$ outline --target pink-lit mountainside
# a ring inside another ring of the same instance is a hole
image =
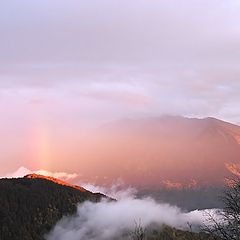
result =
[[[118,178],[122,179],[124,183],[141,188],[190,189],[205,186],[221,186],[226,182],[226,178],[235,175],[240,176],[240,127],[214,118],[208,118],[202,119],[178,117],[164,116],[166,117],[138,119],[127,119],[105,125],[100,129],[95,132],[94,137],[87,139],[83,148],[85,152],[82,157],[88,158],[88,165],[92,168],[81,166],[85,177],[92,175],[99,177],[91,180],[99,184],[111,184]],[[92,148],[95,154],[89,154]]]

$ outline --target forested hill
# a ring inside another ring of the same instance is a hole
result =
[[[57,221],[61,219],[63,215],[68,215],[73,214],[76,210],[78,202],[79,203],[87,200],[95,202],[99,201],[105,195],[92,193],[82,188],[68,184],[53,178],[48,178],[38,175],[29,175],[23,178],[9,179],[0,179],[0,240],[44,240],[43,236],[55,225]]]

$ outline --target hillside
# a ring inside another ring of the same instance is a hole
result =
[[[168,116],[155,118],[127,119],[110,123],[95,131],[92,137],[86,138],[82,148],[84,155],[79,159],[88,159],[87,166],[83,166],[85,177],[94,176],[98,175],[98,178],[88,179],[87,182],[95,182],[100,185],[105,184],[110,184],[116,179],[121,178],[126,184],[140,188],[150,188],[152,189],[161,187],[167,189],[184,189],[194,188],[202,186],[222,186],[226,177],[236,174],[240,174],[239,168],[240,158],[240,127],[217,119],[211,118],[200,119]],[[92,148],[95,154],[90,154]]]
[[[160,227],[162,228],[156,227],[154,227],[150,226],[150,227],[146,229],[146,240],[221,240],[202,232],[198,233],[195,233],[190,230],[188,231],[184,231],[166,226]]]
[[[45,240],[44,236],[48,233],[63,216],[68,216],[75,213],[77,204],[86,201],[86,200],[96,202],[105,197],[107,197],[99,193],[93,194],[85,189],[62,181],[58,179],[34,174],[24,176],[24,178],[6,179],[0,179],[0,240]],[[154,225],[146,228],[146,240],[198,240],[211,239],[209,236],[203,233],[193,233],[176,229],[166,226],[160,226],[152,224]],[[127,239],[135,239],[133,234],[127,233],[126,234]]]
[[[98,194],[94,194],[82,188],[71,185],[57,179],[36,175],[27,175],[27,177],[15,179],[0,179],[0,240],[43,240],[43,235],[49,231],[56,223],[59,220],[65,215],[73,214],[76,210],[77,204],[87,200],[95,202],[100,200],[105,195]]]

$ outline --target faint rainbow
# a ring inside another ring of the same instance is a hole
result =
[[[37,164],[40,169],[48,170],[51,166],[51,151],[50,140],[50,136],[48,128],[46,126],[42,125],[43,126],[39,126],[37,130],[37,151],[36,158]]]
[[[29,155],[30,153],[29,159],[32,163],[30,165],[36,169],[42,169],[47,170],[51,168],[52,153],[51,144],[51,133],[48,122],[46,120],[43,114],[42,115],[40,111],[36,112],[38,113],[34,112],[32,120],[33,120],[30,132],[31,138],[30,136]]]

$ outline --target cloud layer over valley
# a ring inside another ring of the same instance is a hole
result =
[[[188,223],[192,224],[196,228],[203,224],[206,217],[203,211],[182,212],[179,208],[165,204],[159,204],[150,198],[140,199],[135,198],[127,191],[125,197],[118,200],[110,202],[103,200],[98,203],[85,202],[85,203],[79,205],[77,213],[71,217],[65,217],[57,223],[57,224],[47,237],[47,240],[66,240],[64,239],[73,240],[101,240],[124,239],[129,239],[129,233],[135,229],[136,223],[140,223],[144,228],[150,225],[156,225],[158,230],[161,230],[161,226],[166,225],[178,228],[189,230]]]

